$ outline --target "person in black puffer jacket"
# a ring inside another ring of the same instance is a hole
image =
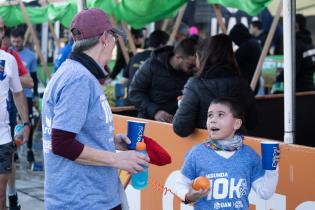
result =
[[[206,128],[207,112],[209,106],[212,100],[218,97],[231,97],[237,99],[243,107],[245,111],[245,120],[244,124],[246,129],[252,129],[256,126],[257,120],[257,115],[254,94],[246,80],[240,76],[239,69],[235,59],[230,38],[224,34],[220,34],[207,39],[206,40],[197,51],[197,59],[196,63],[198,68],[200,69],[194,77],[190,78],[185,86],[182,99],[178,110],[177,110],[173,120],[173,128],[176,134],[180,136],[185,137],[193,133],[195,128]]]
[[[240,69],[241,74],[248,82],[250,84],[252,80],[254,73],[260,57],[261,51],[261,47],[259,43],[255,38],[251,36],[247,27],[241,23],[239,23],[234,26],[231,30],[229,35],[232,41],[239,47],[235,52],[235,57],[237,62]],[[260,84],[260,83],[259,79],[255,89],[255,94],[257,94]]]
[[[190,38],[188,38],[181,41],[175,48],[168,46],[153,51],[152,55],[139,69],[134,76],[129,89],[129,101],[137,108],[139,117],[165,122],[171,123],[174,115],[178,107],[177,104],[177,97],[182,95],[182,90],[189,77],[191,76],[195,70],[195,56],[197,45],[197,41]]]
[[[314,76],[315,70],[315,48],[312,42],[311,33],[306,28],[306,18],[301,14],[296,14],[296,49],[295,53],[296,57],[296,67],[295,71],[296,75],[296,92],[305,91],[311,91],[315,90]],[[284,72],[282,71],[277,77],[276,82],[284,82]]]

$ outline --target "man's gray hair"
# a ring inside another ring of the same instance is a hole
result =
[[[93,47],[97,44],[99,40],[99,36],[91,38],[88,39],[78,40],[73,43],[72,50],[74,52],[82,52],[87,50]]]

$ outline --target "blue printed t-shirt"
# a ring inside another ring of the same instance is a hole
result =
[[[44,93],[42,114],[43,146],[45,169],[45,206],[46,210],[80,210],[87,209],[91,210],[110,209],[120,204],[120,199],[119,194],[120,184],[117,169],[108,167],[85,165],[74,162],[52,153],[51,147],[51,129],[53,128],[76,133],[76,139],[83,144],[96,149],[107,151],[115,152],[113,129],[113,120],[110,108],[101,86],[94,76],[84,67],[78,62],[69,59],[64,62],[66,62],[50,80]]]
[[[195,210],[222,209],[226,209],[247,210],[249,206],[248,196],[250,192],[253,181],[264,175],[260,158],[256,152],[249,146],[245,145],[239,150],[235,152],[232,156],[227,159],[221,156],[211,149],[207,148],[203,143],[192,148],[186,156],[182,170],[182,174],[192,180],[199,176],[206,176],[209,180],[211,184],[211,190],[207,197],[205,197],[194,204]]]
[[[36,65],[37,67],[36,61],[36,57],[34,53],[30,50],[27,48],[23,48],[23,50],[19,51],[18,52],[19,56],[20,56],[23,63],[28,72],[28,73],[32,73],[36,72]],[[33,97],[33,93],[32,89],[28,88],[24,88],[24,94],[27,98],[31,98]]]

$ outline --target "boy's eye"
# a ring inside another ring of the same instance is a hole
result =
[[[213,114],[211,112],[209,115],[208,113],[208,118],[212,118],[213,116]]]
[[[219,113],[218,115],[220,118],[224,116],[224,114],[223,113]]]

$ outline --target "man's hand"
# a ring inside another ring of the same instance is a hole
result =
[[[23,144],[28,142],[30,133],[30,127],[31,126],[27,125],[26,126],[25,125],[19,134],[14,137],[17,138],[18,138],[22,137],[23,139]]]
[[[127,145],[131,143],[131,140],[124,134],[117,134],[116,136],[115,134],[114,141],[117,151],[118,150],[124,151],[129,149],[128,148]]]
[[[20,77],[21,84],[23,88],[32,88],[34,87],[34,83],[32,77],[28,74],[21,76]]]
[[[155,120],[163,122],[172,123],[173,117],[174,116],[165,111],[161,110],[160,110],[155,114],[154,118]]]
[[[129,173],[132,174],[140,172],[144,170],[142,166],[148,166],[150,161],[149,157],[144,155],[144,154],[129,150],[130,151],[123,151],[116,153],[114,158],[115,160],[113,166],[114,167],[124,170],[125,170]]]
[[[37,109],[35,110],[40,110],[39,104],[39,100],[38,97],[34,97],[33,100],[33,106]]]
[[[21,92],[17,92],[13,93],[13,97],[17,110],[20,115],[23,123],[24,122],[29,122],[28,109],[28,105],[25,97],[23,91],[19,91]],[[21,130],[21,135],[23,135],[24,143],[28,141],[30,132],[30,127],[29,125],[25,125],[22,131]]]

